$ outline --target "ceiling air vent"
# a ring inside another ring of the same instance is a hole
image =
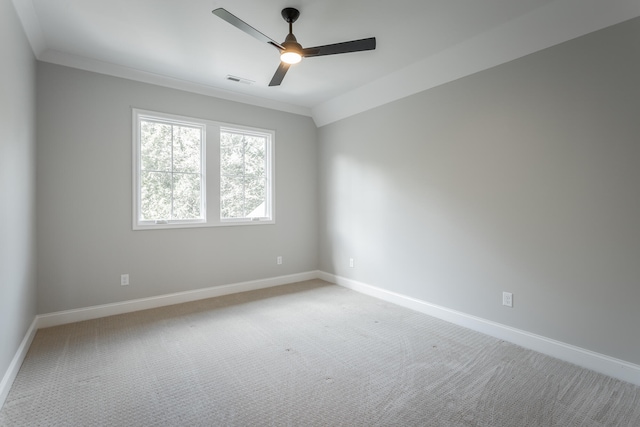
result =
[[[254,81],[247,79],[231,75],[228,75],[227,74],[226,79],[233,82],[240,83],[248,85],[250,85],[254,83]]]

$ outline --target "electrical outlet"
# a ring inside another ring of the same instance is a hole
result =
[[[277,256],[277,264],[280,265],[283,263],[283,259],[282,256]]]
[[[349,266],[350,268],[354,268],[354,258],[350,258],[349,261]]]
[[[513,294],[509,292],[503,292],[503,298],[502,303],[504,306],[513,307]]]
[[[121,286],[127,286],[130,284],[129,281],[129,274],[122,274],[121,277]]]

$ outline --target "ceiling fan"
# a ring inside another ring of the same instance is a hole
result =
[[[278,43],[257,30],[223,8],[219,8],[212,11],[212,13],[244,32],[260,41],[275,47],[281,52],[281,62],[268,86],[279,86],[288,70],[290,66],[299,62],[303,58],[371,50],[374,50],[376,46],[376,41],[375,37],[308,48],[303,48],[297,41],[292,31],[293,23],[299,18],[300,14],[298,10],[294,8],[284,8],[281,13],[283,18],[289,25],[289,33],[286,37],[284,43]]]

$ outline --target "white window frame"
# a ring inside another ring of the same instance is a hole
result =
[[[183,228],[227,226],[275,224],[275,186],[274,173],[275,131],[234,124],[220,122],[146,110],[132,108],[132,143],[133,155],[132,160],[133,230],[141,230]],[[204,141],[202,150],[203,180],[201,189],[204,218],[195,220],[178,220],[159,223],[140,220],[141,190],[141,170],[140,121],[145,119],[156,120],[171,123],[202,127]],[[221,218],[220,199],[220,130],[251,134],[265,137],[267,145],[266,154],[266,178],[267,182],[266,201],[266,216],[257,218]]]

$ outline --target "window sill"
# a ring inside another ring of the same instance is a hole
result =
[[[248,219],[246,220],[222,220],[216,223],[199,222],[179,223],[140,224],[136,224],[132,227],[134,231],[147,230],[177,229],[188,228],[228,227],[229,226],[249,226],[270,225],[275,224],[275,219],[268,219],[254,220]]]

